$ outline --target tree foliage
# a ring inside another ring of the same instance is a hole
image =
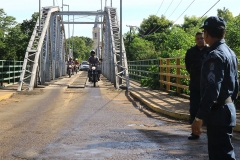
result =
[[[159,89],[160,87],[159,80],[158,76],[159,78],[158,72],[159,74],[159,67],[155,65],[154,65],[150,67],[149,66],[148,71],[151,71],[147,73],[147,78],[145,78],[141,79],[140,84],[141,82],[141,86],[150,87],[148,88],[155,89]]]
[[[185,54],[187,49],[189,49],[189,47],[194,45],[194,36],[190,34],[187,34],[182,28],[178,27],[173,27],[164,44],[164,47],[162,52],[161,57],[167,58],[172,57],[183,57]]]
[[[166,39],[168,34],[170,33],[170,28],[172,27],[173,23],[164,16],[159,17],[155,15],[151,15],[147,18],[149,19],[144,19],[140,26],[139,31],[139,36],[146,40],[150,41],[154,44],[156,52],[158,52],[162,49],[162,45]]]
[[[9,31],[5,38],[5,44],[7,44],[5,48],[5,55],[7,58],[8,59],[23,60],[28,43],[29,40],[27,35],[22,33],[20,26],[20,24],[19,24],[14,27],[9,29]]]
[[[201,27],[203,23],[206,19],[208,17],[204,17],[200,19],[200,17],[194,16],[184,16],[184,23],[182,25],[182,29],[187,33],[191,35],[195,35],[196,33],[197,32],[198,32],[200,27]]]
[[[75,36],[73,37],[69,37],[71,38],[67,39],[67,44],[68,46],[70,40],[70,48],[73,49],[73,58],[77,58],[80,60],[78,61],[87,60],[90,55],[90,50],[92,50],[94,42],[93,40],[87,37],[82,37],[84,36],[78,37],[79,36]]]
[[[226,36],[225,38],[227,43],[232,50],[237,54],[239,54],[240,52],[240,32],[239,28],[240,24],[240,15],[239,15],[235,17],[229,21],[228,20],[227,27]]]
[[[9,29],[15,25],[17,24],[16,19],[14,17],[10,16],[7,15],[1,7],[0,10],[0,28],[4,33],[8,31],[8,29]]]
[[[24,20],[23,23],[16,23],[15,18],[6,14],[3,9],[0,9],[0,50],[1,54],[0,55],[0,59],[6,59],[23,60],[23,59],[25,55],[26,49],[32,33],[35,25],[38,14],[37,12],[33,14],[31,19],[29,20]]]
[[[21,29],[24,34],[28,35],[29,39],[30,39],[35,26],[38,19],[39,14],[40,13],[36,12],[31,16],[31,19],[29,20],[24,20],[21,24]]]
[[[184,16],[184,21],[182,25],[174,24],[163,16],[159,17],[155,15],[151,15],[142,21],[138,30],[138,34],[135,30],[131,34],[131,36],[129,32],[124,35],[125,43],[125,47],[127,52],[127,56],[128,60],[137,60],[149,58],[172,57],[183,57],[186,53],[187,49],[195,45],[195,34],[201,30],[199,29],[207,18],[206,16],[201,18],[196,16]],[[235,17],[233,15],[228,9],[224,8],[222,9],[218,9],[216,14],[224,18],[227,22],[227,31],[225,39],[227,43],[236,53],[240,53],[240,32],[239,28],[240,24],[240,15]]]
[[[138,60],[165,57],[172,57],[185,56],[186,50],[195,44],[194,39],[196,32],[200,31],[199,28],[207,17],[186,16],[184,18],[184,23],[180,26],[175,24],[164,16],[151,15],[147,18],[144,18],[139,28],[132,28],[132,32],[127,32],[123,37],[128,60]],[[0,59],[8,59],[23,60],[27,46],[35,25],[37,21],[38,13],[34,13],[29,20],[25,20],[21,23],[17,24],[15,18],[6,14],[3,9],[0,8]],[[239,29],[240,23],[240,15],[235,17],[233,15],[227,8],[217,9],[217,15],[223,17],[227,22],[227,31],[225,39],[227,43],[236,53],[240,53],[240,33]],[[73,40],[74,41],[73,52],[74,58],[78,58],[81,60],[86,60],[89,56],[89,51],[93,49],[93,41],[91,38],[74,36],[67,40],[67,46],[69,40],[71,49]]]
[[[233,12],[231,12],[226,8],[225,7],[222,9],[217,9],[217,16],[222,17],[226,22],[230,21],[234,19],[234,17],[232,13]]]
[[[155,33],[160,33],[168,31],[171,26],[172,26],[173,22],[172,22],[169,20],[165,18],[167,17],[163,16],[159,17],[155,15],[150,15],[147,19],[143,19],[143,21],[140,26],[139,30],[139,34],[142,35],[147,35]]]
[[[37,12],[33,14],[29,20],[25,20],[21,23],[16,23],[15,18],[6,14],[3,9],[0,9],[0,59],[7,60],[20,60],[22,61],[25,55],[26,50],[30,39],[37,21],[39,13]],[[71,37],[70,40],[70,46],[72,49],[72,41],[74,41],[74,57],[78,58],[81,60],[86,60],[89,56],[89,52],[93,47],[93,43],[94,43],[91,38],[85,37]],[[68,39],[67,42],[69,41]]]
[[[129,50],[131,54],[132,52],[131,57],[131,59],[136,60],[146,59],[150,59],[157,58],[156,54],[155,56],[154,44],[150,41],[145,40],[141,38],[136,37],[136,39],[135,37],[130,45],[130,49]]]

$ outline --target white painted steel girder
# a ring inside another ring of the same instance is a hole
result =
[[[103,28],[103,48],[102,59],[103,57],[102,68],[103,74],[113,83],[118,90],[122,86],[129,87],[129,82],[127,62],[126,54],[123,42],[122,47],[122,58],[120,53],[119,24],[117,15],[116,8],[106,7],[104,12],[76,12],[72,11],[68,12],[60,12],[59,7],[45,7],[41,10],[40,19],[40,23],[38,19],[27,48],[25,56],[19,83],[18,91],[21,91],[24,84],[27,85],[27,89],[31,90],[39,84],[43,84],[47,81],[50,81],[66,74],[66,66],[65,61],[67,57],[66,46],[66,38],[65,34],[64,23],[60,15],[93,15],[97,16],[104,15]],[[93,24],[103,24],[97,21]],[[72,24],[81,22],[69,22]],[[83,24],[89,23],[93,23],[91,22],[86,22]],[[123,63],[120,64],[121,59]]]
[[[105,11],[107,14],[104,19],[105,24],[104,29],[104,50],[103,71],[104,76],[105,76],[113,83],[114,83],[116,88],[118,89],[123,86],[129,88],[129,77],[128,72],[127,59],[125,50],[124,43],[122,43],[122,55],[121,57],[120,50],[120,41],[124,41],[122,40],[124,39],[120,40],[120,32],[119,27],[120,27],[117,14],[116,8],[109,7],[105,7]],[[122,64],[120,64],[121,59],[122,60]]]
[[[107,13],[106,12],[96,11],[62,11],[60,12],[55,12],[54,15],[68,15],[66,16],[70,15],[68,16],[73,15],[85,15],[90,16],[103,15],[107,15]]]
[[[25,56],[19,83],[18,91],[21,91],[24,84],[26,84],[28,90],[31,90],[39,84],[44,84],[46,80],[47,82],[61,75],[60,72],[65,66],[63,65],[60,57],[65,57],[65,50],[63,49],[63,45],[60,45],[60,40],[64,34],[59,34],[63,31],[60,30],[65,28],[60,26],[64,25],[61,22],[61,17],[57,16],[52,14],[60,10],[58,7],[44,7],[41,11],[41,19],[39,23],[39,19],[36,24],[28,46]]]

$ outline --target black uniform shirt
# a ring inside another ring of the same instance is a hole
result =
[[[209,47],[205,46],[201,51],[197,46],[193,46],[195,47],[191,47],[187,52],[185,56],[185,62],[186,68],[188,72],[190,75],[190,80],[193,82],[200,82],[200,78],[201,72],[202,61],[207,57],[207,51]]]

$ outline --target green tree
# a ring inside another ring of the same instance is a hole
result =
[[[32,15],[30,20],[24,20],[21,24],[21,30],[22,30],[24,34],[28,35],[28,36],[30,40],[33,31],[38,19],[39,14],[40,13],[36,12],[33,14]]]
[[[240,15],[237,16],[227,23],[227,27],[225,39],[230,48],[237,54],[239,54],[240,52],[240,32],[239,28],[240,24]]]
[[[89,49],[90,50],[93,48],[94,42],[91,38],[82,36],[80,37],[85,43],[85,44]]]
[[[222,17],[226,22],[230,21],[234,19],[234,17],[232,13],[233,12],[231,12],[226,8],[225,7],[222,9],[217,9],[217,16]]]
[[[5,58],[3,59],[8,59],[23,60],[25,54],[26,48],[28,44],[28,39],[27,35],[23,34],[22,30],[21,29],[21,25],[19,24],[14,27],[9,29],[8,33],[5,38],[6,47],[5,48]]]
[[[150,15],[147,19],[143,19],[143,20],[140,26],[139,31],[140,36],[143,35],[147,35],[155,33],[162,33],[167,31],[173,24],[173,22],[170,22],[172,21],[166,19],[166,17],[162,15],[163,16],[159,17],[155,15]]]
[[[150,59],[157,58],[156,52],[155,51],[155,47],[153,43],[149,41],[145,40],[141,38],[135,37],[137,38],[134,38],[130,45],[130,53],[132,54],[131,59],[128,60],[137,60]]]
[[[93,40],[87,37],[82,37],[84,36],[79,37],[77,36],[73,36],[75,37],[70,37],[70,39],[67,39],[67,44],[68,46],[70,40],[70,48],[73,48],[73,57],[79,59],[79,61],[86,60],[87,60],[90,55],[90,50],[92,50],[93,46]],[[73,47],[72,46],[72,41],[73,43]]]
[[[10,16],[7,15],[4,11],[4,9],[0,8],[0,27],[4,33],[8,31],[8,29],[12,27],[17,24],[16,19],[14,17]]]
[[[0,27],[0,59],[3,59],[4,51],[5,47],[4,40],[4,33],[2,29]]]
[[[124,41],[125,49],[128,61],[129,60],[133,60],[133,54],[135,53],[130,52],[134,50],[131,50],[131,44],[134,38],[138,37],[138,34],[137,34],[135,29],[133,27],[130,35],[130,32],[125,33],[123,37]]]
[[[1,52],[0,57],[0,59],[8,59],[8,55],[10,55],[9,51],[7,51],[8,43],[7,45],[6,38],[7,36],[10,31],[10,30],[16,23],[15,18],[11,16],[8,16],[1,7],[0,9],[0,54]]]
[[[161,57],[167,58],[172,57],[183,57],[188,49],[195,44],[194,39],[194,35],[188,34],[181,28],[179,27],[173,27],[171,30],[170,34],[168,35],[166,40],[163,45],[164,47],[162,52]]]
[[[184,23],[182,25],[183,30],[188,33],[193,35],[197,34],[195,33],[198,32],[200,27],[201,27],[203,23],[206,19],[208,17],[203,17],[201,20],[200,17],[194,16],[184,16]]]
[[[146,19],[144,19],[140,26],[139,31],[139,36],[147,40],[152,42],[154,45],[154,50],[157,50],[155,51],[160,52],[162,49],[162,45],[166,39],[168,34],[170,33],[170,28],[172,27],[173,23],[173,22],[169,20],[164,16],[159,17],[155,15],[151,15]]]
[[[14,17],[10,16],[9,16],[5,13],[3,9],[0,9],[0,53],[1,51],[0,59],[8,59],[23,60],[27,46],[34,28],[38,14],[36,13],[33,14],[31,19],[30,20],[26,20],[21,23],[17,24]]]

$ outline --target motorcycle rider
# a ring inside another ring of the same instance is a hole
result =
[[[100,64],[99,58],[96,56],[95,57],[95,52],[93,49],[90,53],[91,55],[88,60],[88,64],[96,64],[96,65]],[[98,77],[97,77],[99,82],[100,79],[101,69],[100,71],[99,67],[97,67]],[[90,81],[91,71],[90,69],[88,72],[89,81]]]
[[[67,72],[69,68],[69,65],[73,65],[74,63],[72,58],[71,56],[67,62]],[[73,67],[72,68],[72,74],[74,74]]]
[[[78,68],[80,63],[79,64],[77,57],[74,62],[74,71],[76,71],[76,69],[80,69]]]

